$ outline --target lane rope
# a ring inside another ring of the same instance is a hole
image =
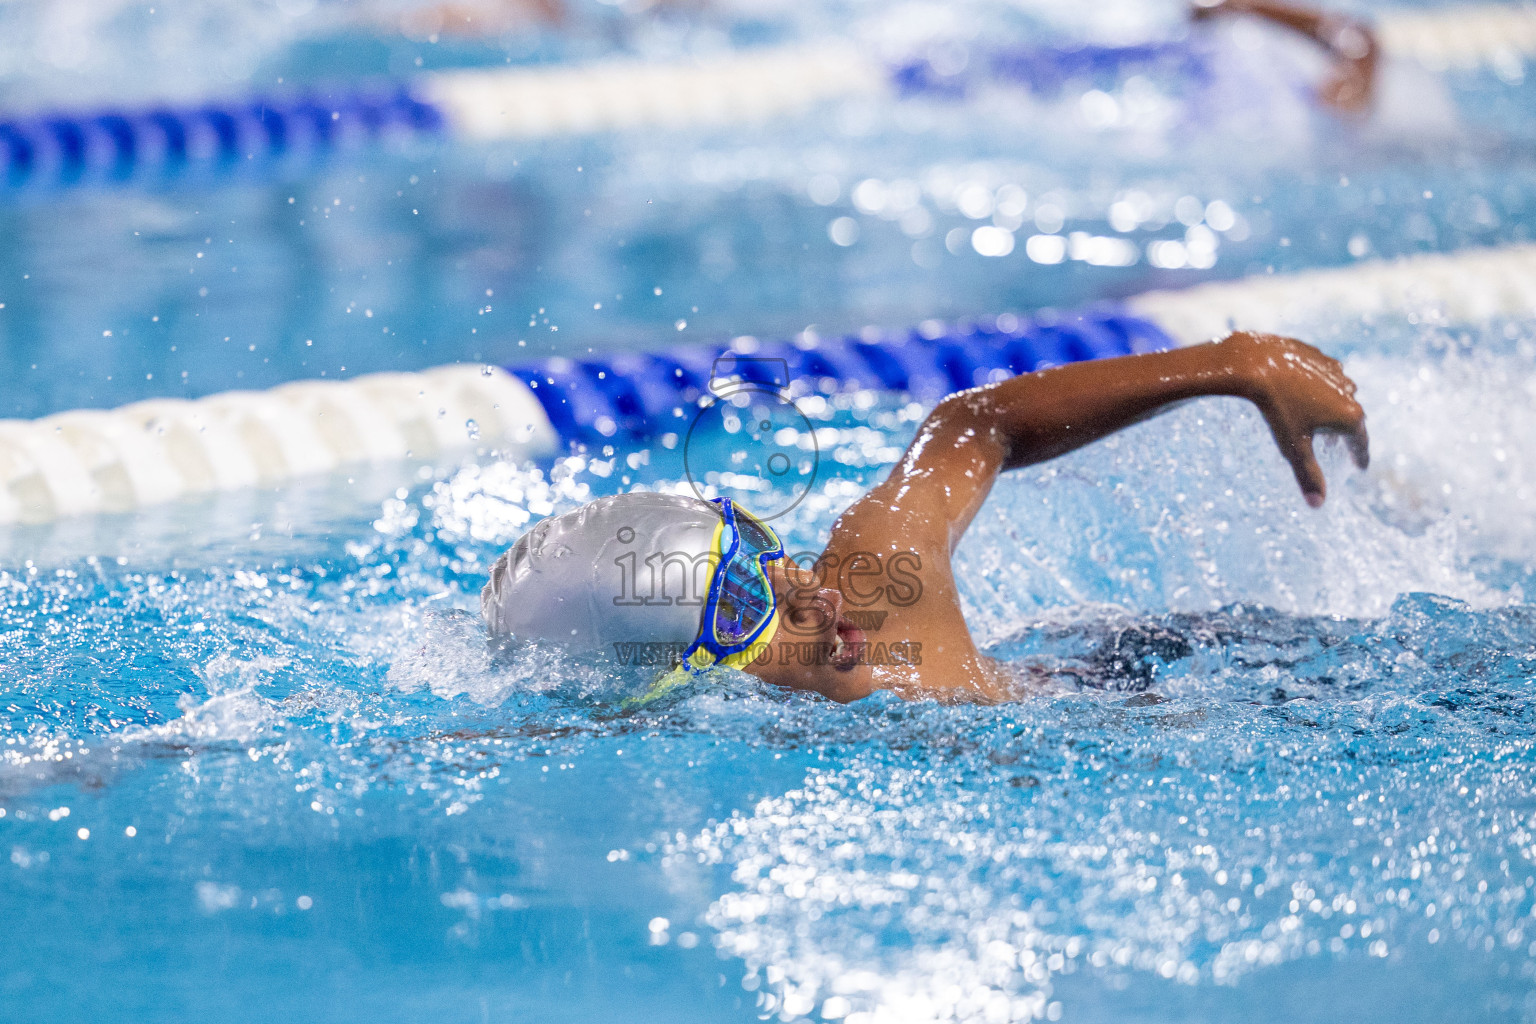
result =
[[[616,57],[583,65],[471,70],[425,74],[403,82],[354,84],[282,96],[255,96],[181,106],[46,112],[0,119],[0,187],[55,187],[178,179],[197,174],[221,175],[390,141],[441,135],[465,140],[528,139],[615,130],[663,129],[754,122],[807,110],[830,100],[866,96],[964,93],[966,76],[940,73],[925,59],[889,67],[850,40],[767,47],[666,63]],[[1536,6],[1490,5],[1382,15],[1376,23],[1384,51],[1442,71],[1490,66],[1509,81],[1523,78],[1525,58],[1536,53]],[[1210,74],[1201,47],[1181,40],[1124,46],[1026,47],[975,55],[983,76],[1046,92],[1078,79],[1156,64],[1195,80]]]
[[[1503,69],[1511,65],[1518,70],[1525,57],[1536,54],[1536,4],[1487,4],[1462,6],[1432,11],[1399,11],[1377,17],[1375,26],[1383,52],[1393,57],[1415,60],[1431,70],[1472,70],[1486,66]]]
[[[117,409],[69,411],[30,421],[0,420],[0,523],[39,523],[70,515],[123,511],[197,494],[251,487],[269,487],[298,476],[328,472],[349,464],[431,457],[472,447],[480,436],[501,441],[527,458],[556,450],[560,442],[528,389],[504,371],[469,365],[453,365],[416,373],[375,374],[346,381],[300,381],[264,391],[235,391],[193,400],[160,399],[134,403]]]
[[[615,438],[637,444],[666,433],[687,431],[689,413],[723,382],[740,381],[776,390],[787,387],[789,394],[873,390],[906,393],[926,400],[1050,365],[1168,348],[1174,341],[1150,321],[1128,315],[1117,306],[1102,306],[1071,313],[1043,312],[1027,318],[1008,315],[950,325],[931,320],[902,333],[868,328],[860,333],[831,339],[802,335],[790,340],[764,342],[748,337],[736,338],[728,347],[685,347],[657,353],[623,353],[579,360],[555,358],[507,369],[535,395],[558,435],[570,442],[601,443]]]
[[[1370,261],[1344,267],[1253,277],[1180,289],[1145,293],[1126,301],[1129,312],[1154,322],[1181,344],[1197,343],[1240,329],[1290,334],[1316,325],[1318,317],[1367,317],[1377,315],[1410,315],[1440,322],[1476,323],[1499,317],[1536,317],[1536,245],[1523,244],[1440,254],[1426,254],[1385,261]]]
[[[662,434],[687,430],[687,413],[720,381],[744,380],[788,389],[790,395],[868,389],[903,392],[925,399],[1043,366],[1204,341],[1235,328],[1287,332],[1324,318],[1399,314],[1441,323],[1471,323],[1499,317],[1536,317],[1536,245],[1518,245],[1231,281],[1143,294],[1120,305],[946,325],[932,320],[904,332],[873,330],[831,339],[803,335],[777,342],[740,337],[726,346],[701,346],[573,360],[558,358],[504,368],[459,364],[416,373],[377,374],[346,381],[302,381],[259,392],[229,392],[194,400],[157,399],[110,410],[76,410],[28,420],[0,420],[0,523],[41,523],[65,516],[121,511],[203,493],[276,485],[293,478],[362,463],[439,457],[481,449],[520,459],[546,457],[576,444],[642,444]]]
[[[415,93],[442,114],[456,136],[476,140],[537,137],[616,130],[702,126],[763,120],[807,109],[828,100],[884,93],[888,87],[888,71],[843,42],[734,52],[691,62],[665,64],[618,58],[586,66],[465,71],[424,76]]]
[[[687,426],[686,416],[713,384],[742,379],[790,387],[790,393],[878,388],[932,397],[1040,366],[1165,347],[1172,341],[1151,324],[1106,307],[1080,314],[1038,316],[1027,320],[1007,315],[983,323],[947,327],[931,321],[904,333],[867,331],[850,337],[766,342],[739,337],[726,347],[691,346],[658,353],[626,353],[577,361],[557,358],[507,368],[459,364],[416,373],[375,374],[346,381],[301,381],[262,392],[236,391],[193,400],[150,400],[111,410],[73,410],[33,420],[0,420],[0,523],[43,523],[63,516],[117,512],[203,493],[276,485],[285,480],[361,463],[430,458],[480,449],[522,460],[552,455],[574,444],[597,444],[616,438],[635,443]]]

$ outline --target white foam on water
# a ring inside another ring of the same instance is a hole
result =
[[[1346,364],[1359,381],[1373,436],[1373,468],[1359,474],[1338,445],[1319,445],[1331,495],[1321,511],[1307,508],[1257,412],[1233,399],[1194,404],[1060,461],[1003,480],[961,548],[959,575],[980,636],[1003,636],[1053,608],[1096,602],[1149,611],[1205,611],[1240,602],[1303,615],[1380,616],[1400,594],[1425,590],[1489,607],[1524,596],[1481,580],[1471,565],[1482,556],[1518,557],[1534,531],[1526,509],[1536,455],[1515,442],[1530,421],[1527,392],[1534,375],[1529,361],[1502,364],[1502,370],[1456,360],[1436,366],[1403,359],[1362,356]]]
[[[1370,480],[1376,504],[1407,529],[1433,530],[1440,523],[1457,530],[1461,557],[1486,556],[1526,562],[1536,540],[1536,524],[1529,511],[1536,506],[1536,454],[1530,442],[1536,435],[1536,357],[1528,343],[1517,354],[1455,349],[1438,361],[1416,361],[1377,355],[1358,355],[1350,364],[1362,384],[1361,399],[1370,410],[1376,457]]]
[[[385,626],[382,632],[393,640],[372,654],[388,662],[387,684],[401,694],[424,690],[445,701],[462,697],[484,707],[497,707],[515,695],[559,691],[611,692],[614,688],[613,671],[586,664],[557,649],[523,644],[509,650],[488,637],[478,611],[441,614],[399,613],[394,626]]]
[[[165,750],[188,751],[222,745],[239,746],[269,743],[285,723],[286,713],[280,702],[261,696],[255,689],[272,674],[291,667],[287,659],[260,655],[249,658],[216,656],[198,673],[205,687],[205,696],[182,693],[175,702],[182,715],[154,725],[131,725],[107,735],[72,735],[63,730],[38,730],[7,738],[6,745],[0,747],[0,793],[34,792],[56,784],[101,785],[125,765]]]

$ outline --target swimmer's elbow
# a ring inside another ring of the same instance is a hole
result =
[[[930,415],[924,429],[932,435],[943,435],[955,448],[964,447],[974,456],[979,453],[987,453],[987,459],[1001,467],[1017,463],[1015,431],[1009,428],[1009,417],[986,388],[954,393],[941,401]]]
[[[928,417],[925,427],[930,433],[942,432],[949,436],[958,437],[976,434],[991,428],[995,419],[988,402],[976,391],[965,391],[952,394],[941,400]]]

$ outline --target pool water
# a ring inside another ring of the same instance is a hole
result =
[[[1371,417],[1374,463],[1365,474],[1328,449],[1329,505],[1307,510],[1254,412],[1231,400],[1189,405],[1085,451],[1005,479],[958,553],[968,618],[986,650],[1041,682],[1019,703],[983,709],[875,697],[843,707],[726,672],[637,711],[623,706],[648,680],[487,640],[476,611],[486,567],[531,522],[606,492],[686,487],[678,450],[584,451],[536,465],[477,454],[0,533],[0,1005],[31,1019],[435,1021],[799,1021],[1536,1020],[1536,740],[1536,524],[1536,321],[1461,324],[1335,314],[1299,331],[1346,361]],[[612,138],[520,151],[445,147],[200,188],[14,196],[0,262],[1,413],[14,416],[354,372],[754,333],[1072,304],[1156,286],[1525,238],[1536,187],[1515,143],[1527,123],[1509,84],[1473,75],[1457,94],[1499,97],[1498,144],[1429,154],[1361,148],[1310,160],[1218,148],[1014,147],[1038,109],[1001,134],[987,96],[914,114],[846,110],[837,126],[689,140]],[[806,400],[821,456],[815,488],[784,524],[789,548],[816,547],[838,512],[895,459],[924,410],[888,395]],[[1218,236],[1211,266],[1041,264],[1022,250],[1042,204],[1072,228],[1148,242]],[[968,184],[1029,194],[1017,251],[994,259],[946,239],[994,220],[965,213]],[[1039,22],[1087,30],[1091,16],[1042,2]],[[839,217],[858,226],[849,246],[830,233]]]
[[[0,749],[7,999],[45,1016],[374,1020],[720,1020],[877,1014],[857,1020],[1172,1019],[1336,1020],[1341,999],[1371,1019],[1523,1020],[1533,1013],[1532,680],[1536,657],[1528,508],[1533,341],[1498,329],[1469,346],[1426,330],[1407,352],[1360,351],[1350,361],[1373,415],[1378,472],[1354,476],[1332,452],[1333,499],[1320,514],[1304,508],[1255,416],[1232,402],[1189,407],[1090,450],[1006,480],[960,552],[972,622],[992,654],[1053,674],[1043,692],[1009,707],[950,707],[878,696],[845,708],[727,674],[637,713],[619,706],[643,682],[489,645],[474,611],[485,567],[533,515],[629,485],[678,486],[665,452],[639,472],[601,454],[538,468],[487,460],[419,468],[409,487],[366,476],[164,510],[138,519],[12,536],[3,591],[5,744]],[[796,514],[789,543],[810,546],[913,428],[915,409],[878,403],[820,410],[829,472]]]

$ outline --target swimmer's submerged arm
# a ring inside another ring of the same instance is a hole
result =
[[[1020,376],[949,396],[931,413],[890,477],[847,511],[837,529],[858,535],[865,545],[886,541],[950,553],[982,504],[999,472],[1047,461],[1121,429],[1178,402],[1204,396],[1233,396],[1251,400],[1261,410],[1310,505],[1321,505],[1327,488],[1313,452],[1312,435],[1319,430],[1342,434],[1349,440],[1356,462],[1364,467],[1369,454],[1363,411],[1353,397],[1355,388],[1336,361],[1293,339],[1239,332],[1221,341],[1169,351],[1072,364]]]

